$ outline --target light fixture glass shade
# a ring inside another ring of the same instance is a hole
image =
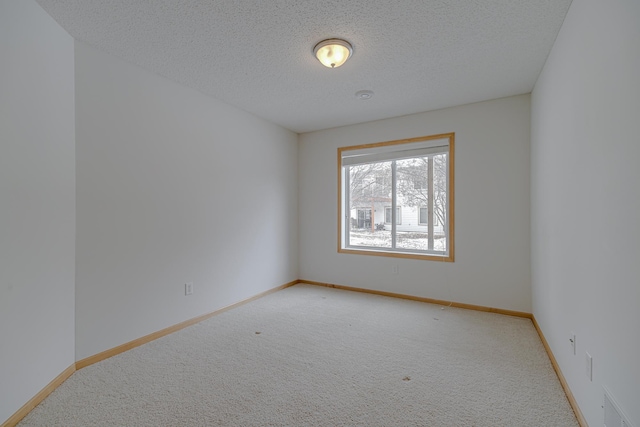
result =
[[[325,66],[329,68],[336,68],[344,64],[352,54],[353,50],[351,44],[350,44],[344,40],[338,39],[330,39],[319,42],[314,48],[314,53],[318,60]]]

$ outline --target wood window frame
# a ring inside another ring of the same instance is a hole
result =
[[[454,262],[455,234],[455,132],[447,133],[412,138],[342,147],[337,149],[337,212],[338,216],[337,247],[339,253],[414,259],[448,262]],[[407,144],[440,139],[448,139],[447,190],[447,202],[448,224],[446,228],[448,236],[447,253],[443,255],[437,255],[425,253],[403,252],[401,250],[387,251],[383,248],[373,250],[369,249],[355,249],[351,247],[343,247],[344,237],[346,233],[344,227],[345,220],[344,216],[343,183],[343,171],[342,160],[344,151],[371,149],[379,147]]]

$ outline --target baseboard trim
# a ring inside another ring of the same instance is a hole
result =
[[[548,356],[560,382],[577,419],[581,427],[589,427],[575,399],[563,374],[547,341],[534,316],[532,316],[531,319],[536,330],[548,355]]]
[[[76,362],[75,367],[78,370],[142,345],[208,319],[229,310],[240,306],[269,294],[297,284],[299,280],[295,280],[260,293],[251,297],[232,304],[214,311],[182,322],[144,336],[80,360]]]
[[[489,307],[449,301],[409,295],[368,289],[364,288],[359,288],[334,284],[313,281],[301,279],[297,282],[313,285],[327,287],[344,290],[372,294],[390,297],[410,300],[434,304],[466,309],[478,311],[494,313],[512,316],[531,319],[533,315],[530,313]]]
[[[67,368],[55,378],[31,399],[25,404],[21,408],[2,424],[1,423],[0,427],[14,427],[34,408],[39,404],[60,385],[76,371],[75,364],[73,364]]]

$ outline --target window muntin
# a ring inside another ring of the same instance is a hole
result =
[[[454,133],[412,139],[338,148],[340,205],[339,209],[339,252],[355,253],[453,261],[453,155]],[[359,221],[358,210],[367,209],[371,217],[367,223]]]

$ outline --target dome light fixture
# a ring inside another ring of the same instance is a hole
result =
[[[337,68],[344,64],[349,59],[353,52],[352,44],[344,40],[335,38],[321,41],[313,49],[314,54],[319,61],[325,66],[329,68]]]

